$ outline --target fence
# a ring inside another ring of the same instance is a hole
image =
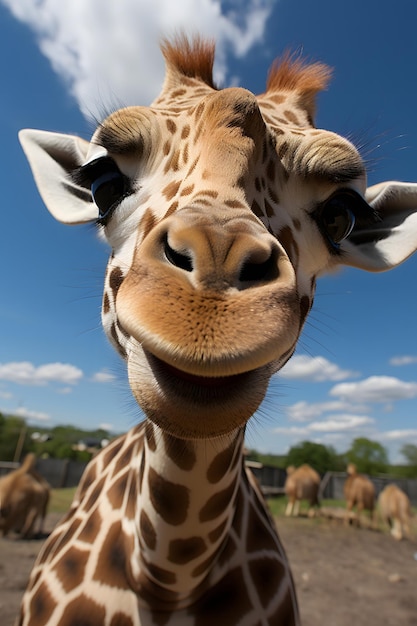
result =
[[[87,463],[63,459],[41,458],[36,461],[36,469],[49,483],[54,488],[73,487],[78,485]],[[246,460],[246,465],[251,469],[261,486],[263,493],[267,496],[276,496],[284,494],[284,486],[287,474],[285,469]],[[320,489],[320,498],[344,500],[343,488],[347,473],[341,472],[327,472],[322,479]],[[376,489],[377,496],[388,483],[393,483],[400,487],[408,496],[413,505],[417,506],[417,479],[395,478],[388,476],[370,477]],[[19,463],[0,462],[0,476],[18,467]]]

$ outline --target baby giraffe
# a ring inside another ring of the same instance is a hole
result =
[[[364,163],[354,146],[341,136],[314,127],[315,96],[328,82],[330,70],[322,64],[307,64],[287,56],[271,67],[265,93],[257,97],[243,88],[216,89],[212,76],[215,46],[198,38],[163,43],[167,71],[161,94],[150,107],[130,107],[116,111],[101,123],[89,143],[70,135],[28,130],[19,135],[44,202],[56,219],[69,224],[95,222],[112,249],[106,276],[102,310],[103,325],[109,338],[126,362],[131,389],[147,419],[100,453],[88,466],[70,509],[46,543],[34,567],[21,607],[20,626],[291,626],[300,624],[295,591],[287,559],[257,484],[242,462],[245,425],[263,400],[271,377],[289,360],[313,301],[316,276],[343,264],[373,271],[391,269],[417,249],[417,184],[388,182],[367,189]]]

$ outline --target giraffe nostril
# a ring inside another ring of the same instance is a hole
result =
[[[273,281],[278,277],[279,273],[277,259],[277,254],[276,250],[272,250],[268,259],[260,262],[255,258],[248,258],[244,263],[240,271],[239,278],[240,282],[258,282]]]
[[[193,267],[192,260],[191,256],[182,252],[178,252],[169,245],[168,238],[167,234],[166,234],[163,241],[164,251],[165,256],[168,262],[175,266],[188,272],[193,272]]]

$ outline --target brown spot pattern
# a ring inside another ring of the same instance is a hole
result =
[[[125,589],[129,588],[126,569],[126,554],[125,547],[123,543],[123,536],[121,522],[115,522],[109,529],[101,549],[93,579],[114,588],[118,588]]]
[[[214,484],[220,481],[224,476],[231,466],[235,448],[235,444],[233,441],[230,446],[218,454],[212,461],[210,465],[207,470],[207,478],[210,483]]]
[[[233,481],[230,486],[214,495],[210,498],[200,511],[199,518],[201,522],[204,522],[213,520],[220,516],[230,505],[231,499],[232,501],[235,486]]]
[[[206,551],[206,544],[202,538],[197,536],[186,539],[175,539],[170,541],[168,553],[168,560],[176,564],[185,564],[195,559],[201,555]]]
[[[85,574],[85,570],[89,554],[87,551],[83,551],[73,546],[72,545],[60,558],[54,568],[56,574],[64,589],[67,593],[79,586],[83,582]]]
[[[189,504],[189,489],[181,485],[173,483],[164,479],[152,468],[150,467],[148,477],[150,497],[152,504],[157,513],[169,524],[176,526],[184,522],[187,516]]]
[[[194,445],[191,441],[182,440],[171,436],[167,433],[164,433],[165,450],[170,459],[182,470],[189,471],[193,468],[196,462],[196,457]]]
[[[157,545],[157,539],[156,532],[146,512],[142,509],[140,517],[140,528],[142,537],[145,543],[151,550],[155,550]]]
[[[45,626],[48,624],[56,605],[45,583],[42,583],[32,598],[30,605],[30,615],[33,622],[38,626]]]
[[[58,626],[97,626],[97,624],[105,624],[105,608],[83,594],[81,594],[69,603],[61,620]]]
[[[237,568],[223,576],[225,577],[206,592],[202,598],[198,601],[198,614],[195,620],[195,626],[212,626],[217,623],[227,625],[238,624],[240,621],[252,608],[248,594],[243,592],[246,587],[242,572]]]

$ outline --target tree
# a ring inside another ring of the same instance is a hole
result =
[[[404,444],[400,451],[403,456],[407,461],[407,466],[406,475],[411,478],[413,477],[417,477],[417,445],[411,444]]]
[[[322,475],[328,471],[339,469],[338,457],[333,447],[308,441],[304,441],[297,445],[292,447],[291,447],[286,458],[286,466],[294,465],[296,468],[305,463],[306,463],[315,469],[318,473]]]
[[[371,474],[386,473],[389,461],[386,449],[378,442],[373,441],[363,437],[354,439],[350,449],[346,454],[347,461],[355,464],[358,472],[360,473]]]

